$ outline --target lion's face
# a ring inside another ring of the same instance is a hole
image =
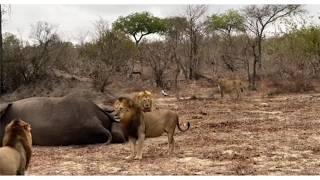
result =
[[[116,113],[117,117],[118,115],[121,120],[127,119],[127,117],[131,115],[132,109],[131,109],[133,105],[131,103],[124,99],[119,99],[115,101],[114,105],[114,109]]]
[[[30,124],[24,121],[19,119],[20,120],[16,120],[12,121],[6,126],[5,131],[6,133],[4,134],[8,134],[8,135],[14,132],[17,133],[19,133],[21,135],[25,135],[27,142],[30,146],[32,145],[32,141],[31,126]],[[6,144],[7,138],[6,136],[4,139],[4,144]]]
[[[135,98],[135,100],[140,106],[144,112],[150,112],[152,108],[152,93],[148,91],[145,91],[138,93]]]

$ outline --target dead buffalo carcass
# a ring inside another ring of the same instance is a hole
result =
[[[0,139],[4,138],[3,137],[5,126],[11,121],[16,118],[21,118],[32,125],[33,144],[38,145],[52,146],[63,145],[77,145],[84,144],[107,143],[111,142],[120,143],[125,142],[126,140],[119,124],[108,112],[104,111],[91,101],[84,98],[73,96],[67,96],[63,97],[36,97],[28,98],[5,104],[0,104]]]

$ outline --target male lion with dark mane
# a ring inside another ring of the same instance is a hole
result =
[[[140,106],[144,112],[150,112],[152,109],[152,93],[149,91],[146,90],[142,91],[136,94],[133,99],[139,106],[140,104]]]
[[[19,120],[14,120],[7,125],[5,129],[5,132],[3,140],[3,147],[0,148],[0,175],[24,175],[25,171],[28,167],[30,160],[32,152],[32,140],[31,129],[31,125],[22,120],[18,119]]]
[[[125,97],[120,97],[114,102],[114,107],[116,114],[120,119],[120,123],[122,123],[124,128],[123,128],[125,132],[123,133],[128,136],[129,142],[131,149],[131,155],[126,158],[127,159],[142,159],[142,152],[143,144],[145,137],[145,128],[144,115],[142,110],[139,105],[135,103],[132,99]],[[137,153],[135,157],[135,154],[137,149]]]

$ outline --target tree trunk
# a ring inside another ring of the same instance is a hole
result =
[[[197,79],[197,75],[199,74],[199,63],[198,52],[198,48],[197,35],[195,30],[191,29],[190,38],[190,44],[189,61],[189,78],[190,80]]]
[[[193,64],[193,59],[194,61],[193,56],[193,43],[191,42],[190,48],[189,63],[189,77],[188,77],[190,80],[193,79],[193,72],[194,74],[193,69],[194,71],[193,67],[194,69]]]
[[[245,61],[247,69],[247,75],[249,84],[250,86],[250,84],[252,80],[251,81],[252,77],[251,79],[250,66],[250,62],[247,56],[245,56]]]
[[[192,62],[190,59],[189,72],[189,79],[192,80],[193,78],[192,74],[193,76],[193,69],[191,61]]]
[[[4,69],[3,65],[4,67],[3,51],[3,47],[2,30],[2,8],[0,3],[0,94],[3,94],[4,92]]]
[[[197,80],[198,79],[199,69],[199,63],[198,50],[197,37],[196,33],[194,33],[193,44],[193,76],[192,74],[193,78],[193,79]]]
[[[160,77],[157,77],[156,80],[156,87],[163,88],[163,83]]]
[[[257,41],[258,49],[258,53],[257,58],[259,65],[259,70],[263,69],[262,68],[262,37],[258,37],[258,43]]]
[[[252,77],[250,80],[251,80],[250,85],[250,89],[252,90],[256,90],[256,72],[257,64],[259,61],[258,56],[260,55],[257,55],[256,50],[256,45],[254,45],[252,46],[254,59],[253,60],[253,68],[252,66],[253,70]]]
[[[253,66],[253,72],[251,82],[252,82],[251,85],[251,90],[256,90],[256,65],[258,60],[255,58],[254,57]]]
[[[194,60],[196,59],[194,59],[195,53],[194,55],[195,43],[194,41],[195,37],[194,38],[195,34],[195,33],[192,27],[190,29],[190,42],[189,57],[189,78],[191,81],[194,77],[194,73],[195,69],[194,69],[195,64]]]
[[[177,65],[175,73],[174,85],[175,87],[176,97],[179,101],[180,97],[180,94],[178,84],[178,79],[180,72],[180,67],[177,63]]]
[[[164,88],[163,77],[163,72],[159,72],[158,70],[154,70],[156,71],[154,72],[156,85],[157,87]]]

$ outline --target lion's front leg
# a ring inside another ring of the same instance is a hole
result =
[[[145,138],[145,133],[141,133],[143,134],[140,134],[137,142],[137,154],[135,158],[136,159],[142,159],[142,151]]]
[[[143,146],[145,138],[145,124],[143,120],[138,130],[138,134],[137,147],[137,154],[135,158],[136,159],[142,159],[142,154]]]
[[[131,152],[131,154],[127,157],[125,158],[129,160],[130,160],[134,158],[136,149],[136,139],[132,137],[129,137],[129,141]]]

